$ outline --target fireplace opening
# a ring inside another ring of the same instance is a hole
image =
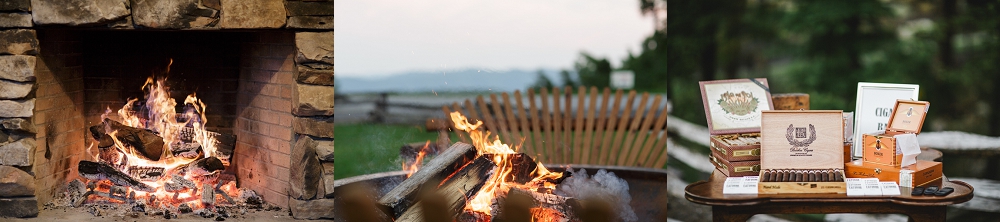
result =
[[[173,202],[160,200],[165,208],[176,209],[179,203],[210,205],[217,199],[235,199],[240,194],[232,185],[251,190],[265,202],[282,207],[288,206],[291,152],[294,142],[292,98],[296,88],[295,33],[287,30],[193,31],[82,30],[78,29],[38,28],[38,51],[35,68],[36,83],[33,122],[37,130],[34,141],[36,147],[33,167],[39,203],[48,203],[65,194],[66,187],[83,186],[107,194],[83,197],[92,201],[130,202],[140,198],[130,196],[133,191],[145,198],[169,186],[174,190],[189,181],[165,179],[181,167],[137,166],[103,158],[100,146],[102,136],[91,128],[97,126],[119,126],[128,121],[116,113],[120,110],[148,114],[151,108],[145,102],[150,99],[150,82],[164,85],[169,97],[160,99],[176,101],[173,112],[180,118],[193,107],[183,104],[189,96],[196,96],[205,109],[197,116],[205,130],[213,135],[225,135],[228,154],[218,156],[203,152],[188,152],[191,166],[220,159],[226,165],[218,171],[211,185],[182,187],[185,192],[174,192]],[[134,183],[130,186],[117,183],[113,172],[124,173],[152,187]],[[159,135],[167,143],[171,141],[161,130],[130,128],[132,135]],[[123,135],[110,136],[118,149],[132,146]],[[172,144],[165,144],[164,156],[181,155]],[[156,160],[159,156],[151,154],[139,159]],[[156,178],[143,178],[142,172],[155,174]],[[210,195],[219,197],[197,199],[197,195]],[[204,167],[187,167],[191,169],[208,169]],[[143,114],[139,119],[149,119]]]

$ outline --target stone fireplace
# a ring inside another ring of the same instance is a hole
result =
[[[252,189],[270,203],[291,209],[295,218],[332,218],[332,208],[333,178],[333,0],[6,0],[0,3],[0,158],[0,189],[0,203],[0,217],[30,217],[38,214],[38,207],[52,200],[68,182],[80,178],[76,166],[80,160],[93,160],[86,150],[93,142],[86,128],[100,123],[106,110],[118,110],[131,98],[143,98],[142,87],[148,76],[167,74],[172,97],[181,102],[187,94],[195,93],[206,105],[207,130],[235,135],[236,144],[229,173],[234,174],[240,187]]]

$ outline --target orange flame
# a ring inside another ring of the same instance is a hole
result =
[[[429,139],[425,144],[418,152],[416,156],[414,161],[410,164],[405,163],[402,163],[402,170],[407,171],[406,178],[410,177],[412,174],[419,170],[420,166],[422,163],[424,156],[429,152],[429,147],[430,143]]]
[[[491,201],[502,191],[502,187],[509,182],[505,180],[514,169],[510,157],[511,154],[517,154],[509,145],[505,144],[500,141],[498,136],[490,137],[491,133],[487,131],[481,131],[477,129],[484,123],[478,121],[474,124],[469,123],[467,118],[458,112],[449,113],[455,125],[455,129],[464,131],[468,133],[474,147],[476,147],[479,155],[488,154],[498,154],[493,156],[493,161],[497,166],[497,170],[484,184],[478,193],[471,199],[467,203],[465,210],[474,211],[491,215],[492,210]],[[533,175],[537,175],[532,182],[545,180],[547,178],[559,178],[563,174],[551,172],[539,163]],[[555,188],[555,184],[544,184],[546,188]]]
[[[181,131],[186,128],[193,128],[192,142],[198,143],[202,149],[199,153],[206,158],[214,156],[217,149],[214,139],[205,128],[207,119],[205,115],[207,106],[193,94],[187,96],[183,104],[187,107],[178,120],[178,114],[176,110],[177,102],[171,97],[170,90],[166,83],[167,77],[157,78],[151,75],[141,88],[146,91],[145,104],[137,104],[138,98],[129,99],[123,107],[116,112],[116,117],[109,116],[112,112],[109,107],[101,117],[102,120],[106,118],[117,119],[124,125],[141,129],[146,129],[158,134],[167,146],[181,141]],[[175,205],[186,202],[199,202],[201,194],[193,191],[202,189],[205,183],[215,181],[215,178],[198,177],[190,173],[180,174],[185,165],[189,164],[198,159],[173,155],[168,147],[164,147],[158,162],[143,157],[135,148],[126,145],[115,136],[118,132],[105,125],[105,132],[114,142],[116,148],[123,156],[116,164],[124,173],[129,166],[151,166],[164,168],[163,176],[155,181],[140,181],[155,188],[154,192],[146,192],[135,190],[137,198],[147,198],[153,195],[156,199]],[[172,178],[178,176],[193,182],[197,188],[177,193],[167,192],[164,187]],[[220,190],[232,196],[236,196],[238,192],[234,182],[230,181],[220,187]],[[99,152],[92,151],[96,143],[92,143],[87,149],[89,156],[93,156],[95,160],[101,161]],[[133,107],[140,105],[145,107],[148,113],[135,112]],[[172,58],[167,68],[168,72],[173,62]],[[191,203],[192,207],[202,205]]]

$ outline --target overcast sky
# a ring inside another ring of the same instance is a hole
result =
[[[469,68],[492,70],[552,68],[571,68],[581,51],[608,58],[617,67],[629,51],[638,52],[640,42],[654,31],[652,18],[641,16],[637,0],[509,0],[505,1],[461,0],[396,1],[382,0],[360,0],[356,1],[336,1],[335,12],[335,63],[338,77],[379,77],[410,71],[442,71]]]

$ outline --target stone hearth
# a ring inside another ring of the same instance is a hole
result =
[[[297,219],[332,218],[333,169],[334,33],[333,0],[0,0],[0,217],[32,217],[38,215],[40,206],[52,200],[69,181],[80,178],[75,168],[80,160],[87,160],[86,147],[92,142],[86,139],[86,127],[98,123],[104,108],[120,108],[139,88],[146,77],[169,58],[174,61],[171,72],[178,85],[173,97],[182,97],[194,91],[206,99],[210,129],[237,135],[234,159],[238,186],[254,190],[270,203],[289,208]]]

